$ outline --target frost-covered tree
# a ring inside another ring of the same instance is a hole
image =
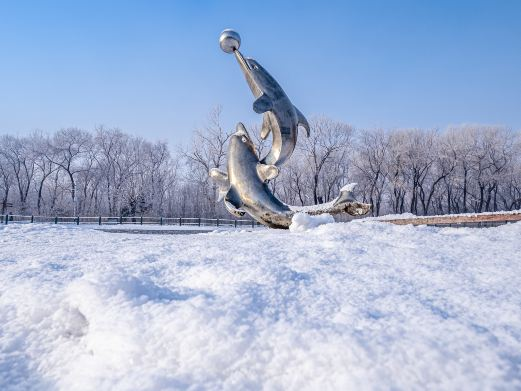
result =
[[[72,213],[76,216],[77,208],[76,200],[77,198],[77,175],[84,170],[84,159],[92,147],[92,135],[85,131],[77,128],[69,128],[58,131],[54,136],[47,155],[47,158],[55,164],[66,174],[70,187],[69,187],[72,204]]]
[[[22,214],[28,210],[28,201],[29,191],[31,187],[35,172],[35,161],[33,151],[31,150],[29,140],[25,138],[20,138],[7,135],[0,138],[0,152],[6,165],[6,168],[10,170],[16,188],[18,192],[18,207]]]
[[[310,205],[334,199],[341,185],[347,182],[358,182],[358,198],[372,204],[374,215],[393,213],[437,214],[521,209],[521,134],[505,127],[475,125],[453,126],[443,131],[416,129],[354,129],[347,124],[322,117],[311,120],[311,138],[299,135],[297,146],[291,158],[283,165],[279,176],[270,182],[270,187],[279,198],[290,205]],[[234,128],[222,125],[221,110],[218,106],[210,115],[203,127],[194,131],[191,144],[186,147],[170,146],[161,141],[152,142],[128,134],[117,128],[98,127],[92,132],[74,128],[63,129],[48,135],[37,131],[26,137],[0,136],[0,212],[51,215],[81,215],[193,217],[230,217],[221,203],[216,203],[216,186],[208,177],[208,170],[214,167],[225,169],[228,140]],[[248,127],[261,159],[270,149],[270,140],[260,140],[258,125]]]
[[[228,140],[233,132],[232,129],[225,129],[221,123],[221,114],[222,110],[220,106],[212,111],[208,117],[206,124],[201,128],[195,130],[192,137],[191,145],[182,151],[186,164],[184,175],[185,181],[190,182],[192,187],[197,186],[197,201],[201,204],[196,206],[195,210],[197,215],[206,213],[212,216],[217,215],[217,206],[216,199],[217,189],[215,183],[209,179],[208,174],[211,168],[225,169]]]
[[[349,150],[352,140],[353,132],[353,128],[347,124],[329,119],[325,117],[317,117],[310,121],[311,134],[309,138],[304,137],[300,137],[301,143],[299,147],[308,166],[312,177],[312,192],[314,204],[329,201],[332,194],[332,190],[338,188],[346,178]]]

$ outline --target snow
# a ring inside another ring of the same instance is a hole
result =
[[[315,228],[321,225],[326,224],[335,223],[334,217],[328,214],[317,215],[315,216],[304,213],[296,213],[292,218],[292,222],[289,227],[290,232],[303,232],[312,228]]]
[[[43,390],[278,389],[282,390],[335,389],[521,389],[521,222],[486,229],[398,226],[386,223],[356,221],[321,225],[299,233],[277,230],[223,231],[205,234],[165,236],[99,232],[85,227],[11,224],[0,229],[0,390]]]

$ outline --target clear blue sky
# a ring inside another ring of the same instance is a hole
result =
[[[323,114],[359,127],[444,127],[450,124],[471,123],[501,124],[521,129],[521,1],[301,1],[297,2],[265,1],[44,1],[0,1],[0,133],[24,134],[36,128],[50,132],[70,125],[92,130],[96,125],[117,126],[130,133],[154,139],[165,139],[173,143],[187,140],[194,127],[203,123],[206,115],[217,103],[223,106],[224,126],[233,127],[237,121],[260,122],[262,118],[251,111],[252,97],[233,57],[222,52],[218,45],[218,34],[225,28],[234,28],[242,35],[242,53],[255,58],[277,78],[295,105],[308,116]]]

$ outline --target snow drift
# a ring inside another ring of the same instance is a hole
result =
[[[486,229],[397,226],[375,222],[326,224],[303,232],[265,230],[179,236],[115,234],[74,227],[14,225],[0,228],[0,389],[69,390],[246,389],[490,389],[521,388],[521,334],[521,223]]]
[[[309,215],[305,213],[296,213],[292,218],[292,222],[288,229],[292,232],[303,232],[309,229],[317,227],[324,224],[335,223],[334,217],[329,214],[315,215]]]

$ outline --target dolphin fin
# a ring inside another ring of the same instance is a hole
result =
[[[218,197],[218,201],[221,201],[224,197],[228,191],[230,186],[228,176],[226,173],[216,168],[212,168],[209,173],[210,176],[214,182],[218,185],[219,189]]]
[[[237,217],[243,217],[245,213],[246,212],[241,209],[238,209],[236,208],[228,202],[226,201],[224,201],[225,206],[228,211],[228,212]]]
[[[279,174],[279,168],[274,165],[268,165],[259,163],[256,167],[258,175],[259,175],[260,179],[264,181],[268,181],[278,176]]]
[[[272,109],[273,105],[271,100],[266,94],[262,94],[253,104],[253,109],[256,113],[261,114]]]
[[[261,139],[265,140],[268,136],[272,129],[271,121],[268,114],[265,114],[263,117],[263,122],[261,131],[260,135]]]
[[[297,124],[305,129],[307,134],[307,137],[310,137],[310,127],[308,122],[304,115],[301,113],[299,109],[295,107],[298,119]]]
[[[240,209],[243,203],[242,202],[236,190],[232,187],[230,187],[224,198],[226,204],[227,203],[234,207],[232,208],[239,209]]]

